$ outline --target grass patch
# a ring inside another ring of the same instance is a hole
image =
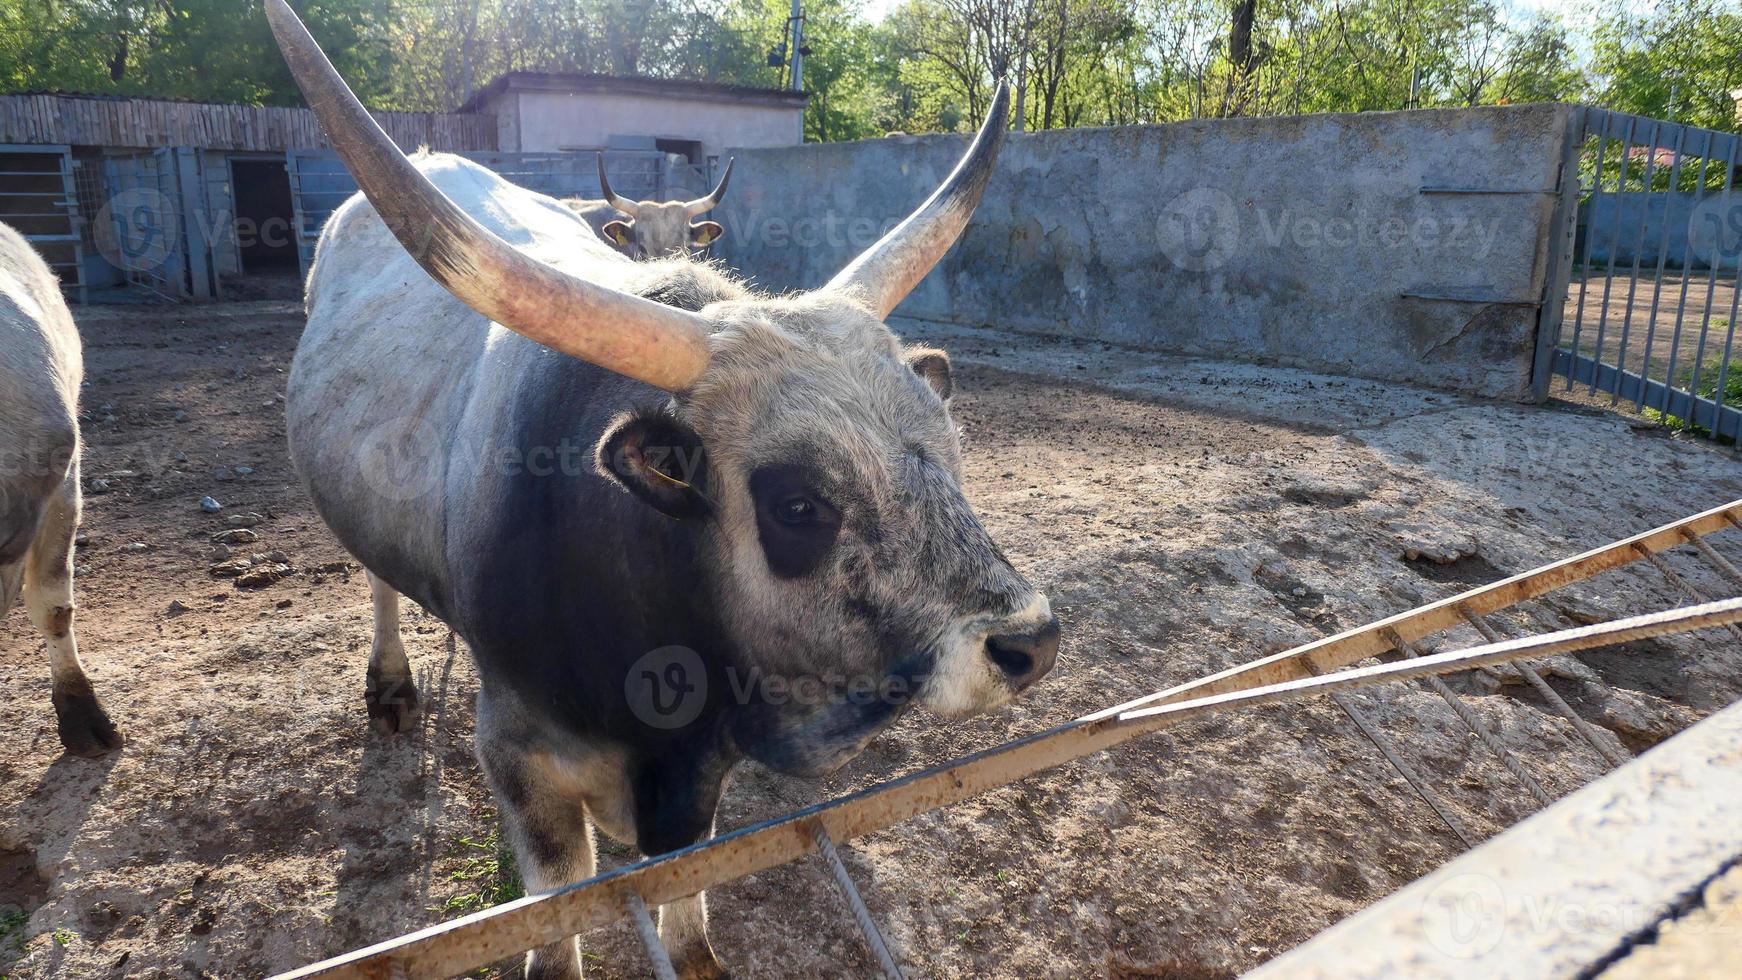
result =
[[[1695,371],[1691,365],[1678,371],[1672,386],[1685,390],[1693,390],[1696,395],[1705,399],[1717,399],[1720,375],[1723,371],[1723,361],[1714,357],[1700,366],[1697,387],[1694,382]],[[1706,426],[1690,425],[1684,418],[1648,407],[1643,410],[1645,418],[1676,428],[1690,428],[1695,434],[1714,439],[1721,444],[1732,444],[1736,441],[1730,436],[1716,437]],[[1732,361],[1724,380],[1723,405],[1742,409],[1742,362]],[[1714,327],[1727,326],[1726,321],[1714,321]]]
[[[450,917],[470,914],[525,896],[512,849],[503,842],[498,826],[482,838],[460,837],[454,843],[449,855],[461,858],[461,866],[447,876],[449,880],[460,886],[460,890],[436,910]]]
[[[10,908],[0,911],[0,950],[20,953],[24,952],[26,939],[25,930],[29,917],[29,913],[21,909]]]

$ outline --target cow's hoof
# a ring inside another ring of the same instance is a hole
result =
[[[83,690],[53,690],[51,697],[57,716],[59,738],[68,754],[89,758],[99,757],[122,747],[125,740],[109,717],[95,693],[86,685]]]
[[[704,946],[699,952],[674,963],[674,970],[679,980],[727,980],[730,975],[713,954],[711,950]]]
[[[414,728],[421,715],[420,694],[410,677],[394,679],[370,676],[367,682],[365,697],[371,728],[385,736],[407,732]]]

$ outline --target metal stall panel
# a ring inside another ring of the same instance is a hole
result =
[[[0,220],[21,233],[56,272],[66,293],[82,301],[85,295],[83,269],[84,254],[70,147],[62,145],[10,145],[0,145]]]
[[[190,297],[188,246],[179,163],[175,150],[167,149],[109,156],[104,160],[109,198],[99,212],[99,221],[95,233],[99,250],[108,261],[119,269],[128,283],[163,298],[179,301]]]
[[[1576,179],[1577,206],[1563,208],[1556,282],[1565,282],[1564,292],[1551,298],[1565,307],[1557,322],[1543,326],[1554,347],[1547,369],[1560,379],[1556,389],[1622,404],[1671,426],[1732,442],[1742,436],[1742,351],[1736,347],[1739,306],[1738,270],[1742,251],[1742,137],[1656,119],[1592,108],[1586,110],[1563,180]]]
[[[307,276],[322,228],[334,210],[358,190],[356,183],[336,153],[328,150],[298,150],[286,154],[292,192],[295,232],[303,276]],[[598,199],[602,196],[594,153],[507,153],[491,151],[478,151],[459,154],[493,171],[512,183],[551,197]],[[616,193],[638,200],[663,200],[670,187],[666,154],[660,152],[612,150],[605,153],[608,176]]]

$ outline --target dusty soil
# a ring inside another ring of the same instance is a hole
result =
[[[1608,364],[1620,363],[1637,373],[1648,360],[1650,377],[1662,381],[1669,370],[1671,353],[1675,352],[1675,383],[1686,388],[1692,365],[1699,359],[1703,377],[1711,377],[1725,357],[1725,345],[1738,299],[1735,275],[1727,272],[1719,279],[1702,272],[1685,277],[1675,270],[1665,271],[1660,284],[1649,269],[1636,278],[1627,267],[1619,267],[1609,276],[1600,268],[1586,280],[1576,276],[1569,286],[1561,337],[1570,348],[1577,332],[1579,352],[1597,357],[1601,333],[1601,355]],[[1731,356],[1742,359],[1742,349],[1734,349]]]
[[[293,304],[270,302],[205,307],[81,309],[87,347],[86,476],[110,487],[89,497],[79,574],[81,644],[94,681],[130,740],[126,750],[96,762],[60,756],[40,643],[16,610],[0,631],[0,977],[257,977],[408,931],[513,895],[510,873],[497,865],[495,816],[469,750],[476,676],[441,624],[408,609],[406,642],[431,708],[418,732],[389,741],[368,733],[361,697],[369,624],[366,584],[309,508],[283,453],[281,386],[301,320]],[[1730,454],[1597,411],[1535,409],[1302,373],[909,323],[907,333],[948,345],[958,358],[957,415],[968,436],[968,491],[1007,552],[1051,594],[1068,630],[1059,670],[1016,706],[954,727],[913,715],[835,778],[801,781],[746,767],[723,803],[722,828],[753,822],[1741,497],[1742,467]],[[845,856],[894,947],[913,975],[1222,977],[1261,962],[1444,862],[1462,847],[1333,704],[1314,702],[1195,722],[851,843]],[[1636,752],[1742,695],[1742,650],[1721,631],[1547,663],[1553,682],[1580,711]],[[873,968],[821,865],[809,860],[746,879],[712,894],[713,944],[740,976],[862,976]],[[1497,833],[1536,805],[1433,695],[1410,687],[1354,697],[1479,834]],[[1603,771],[1602,760],[1526,689],[1485,673],[1454,681],[1542,784],[1561,796]],[[1501,624],[1511,631],[1557,627],[1682,601],[1655,573],[1630,568],[1525,608]],[[243,511],[265,517],[242,554],[280,551],[296,574],[255,591],[210,576],[211,535]],[[627,927],[586,936],[590,971],[605,978],[646,974]],[[1726,585],[1687,554],[1669,559],[1700,588],[1721,595]],[[225,504],[216,516],[197,507],[206,493]],[[631,856],[606,843],[606,867]],[[1739,561],[1742,541],[1713,539]]]

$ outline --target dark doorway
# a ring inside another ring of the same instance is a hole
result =
[[[677,154],[685,157],[687,162],[693,165],[699,162],[702,148],[702,141],[679,139],[655,138],[655,146],[657,150],[667,153]]]
[[[244,274],[294,274],[298,267],[298,253],[293,224],[294,211],[288,175],[284,161],[233,159],[230,163],[235,204],[237,240]]]

